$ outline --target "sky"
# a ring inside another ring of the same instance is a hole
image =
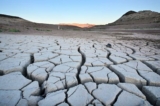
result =
[[[125,13],[130,10],[138,11],[145,10],[150,10],[158,12],[160,12],[160,0],[0,0],[0,14],[5,14],[9,15],[18,16],[25,19],[33,22],[44,23],[54,24],[65,23],[81,23],[100,24],[105,24],[113,22],[119,18]]]

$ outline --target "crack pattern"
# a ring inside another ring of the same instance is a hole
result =
[[[111,40],[103,39],[93,39],[95,38],[86,39],[52,36],[31,36],[1,35],[0,52],[0,105],[12,105],[19,106],[23,105],[36,106],[45,106],[43,105],[52,106],[105,106],[109,105],[113,106],[117,106],[121,105],[125,106],[138,105],[154,105],[159,106],[159,96],[154,92],[159,92],[160,88],[160,51],[155,46],[154,42],[138,41],[140,40],[133,41],[129,41],[110,39]],[[6,97],[12,97],[11,101]],[[36,41],[32,40],[36,38]]]

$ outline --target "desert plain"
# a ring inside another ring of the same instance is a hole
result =
[[[160,106],[160,35],[154,34],[120,31],[84,31],[62,30],[54,30],[50,32],[28,33],[19,32],[19,33],[12,32],[6,33],[0,33],[0,105],[3,106],[43,106],[152,106]]]

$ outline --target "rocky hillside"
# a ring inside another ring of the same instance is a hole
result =
[[[113,23],[111,24],[114,25],[123,25],[138,24],[145,24],[156,23],[160,23],[160,13],[151,11],[141,11],[137,12],[133,11],[130,11],[128,12],[123,15],[121,16],[123,17],[121,17]]]
[[[156,29],[158,28],[159,30],[160,26],[160,13],[146,10],[145,11],[141,11],[137,12],[133,11],[129,11],[122,15],[119,19],[112,23],[104,25],[97,25],[92,28],[90,28],[91,30],[108,29],[139,29],[137,30],[142,29]]]

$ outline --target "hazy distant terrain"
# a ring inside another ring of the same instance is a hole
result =
[[[85,24],[73,23],[68,24],[66,23],[62,23],[58,24],[63,26],[64,25],[72,26],[76,26],[82,28],[90,28],[96,26],[93,24]]]
[[[151,11],[141,11],[137,12],[133,11],[129,11],[127,12],[114,22],[109,24],[103,25],[84,24],[75,23],[71,24],[64,24],[66,23],[56,25],[48,24],[36,23],[23,19],[19,17],[6,15],[1,14],[0,17],[0,30],[4,32],[12,32],[11,30],[15,29],[20,31],[23,32],[32,32],[43,31],[62,30],[80,30],[84,31],[105,30],[122,30],[122,29],[127,31],[131,30],[131,32],[136,32],[137,29],[137,32],[145,32],[147,31],[145,30],[150,30],[146,32],[148,33],[159,33],[160,27],[160,13]]]

